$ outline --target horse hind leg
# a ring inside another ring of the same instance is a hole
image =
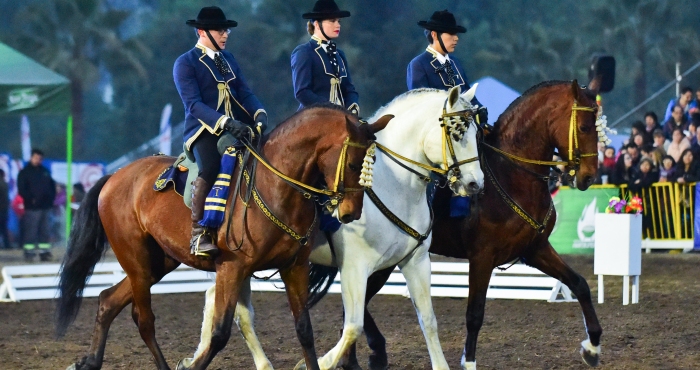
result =
[[[101,292],[99,296],[99,302],[91,344],[89,351],[87,356],[83,357],[81,361],[68,367],[67,370],[85,370],[100,369],[103,363],[104,353],[107,337],[110,326],[114,319],[122,310],[127,305],[132,301],[132,293],[130,283],[127,277],[115,285]]]
[[[588,338],[581,343],[582,347],[580,351],[583,361],[588,365],[594,367],[598,365],[601,350],[600,343],[600,339],[602,335],[602,329],[600,325],[592,302],[590,290],[588,284],[584,278],[568,266],[561,258],[548,242],[546,245],[538,249],[527,258],[526,262],[532,266],[537,268],[546,274],[557,279],[567,286],[576,296],[581,306]]]

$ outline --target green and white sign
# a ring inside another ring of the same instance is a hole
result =
[[[561,254],[593,254],[595,238],[595,213],[603,213],[611,197],[619,195],[619,188],[609,185],[600,186],[593,186],[584,192],[567,187],[562,187],[556,194],[553,199],[557,215],[556,223],[553,232],[548,239],[556,251]]]
[[[11,90],[8,95],[7,102],[7,112],[23,109],[27,109],[32,108],[38,105],[39,101],[39,96],[37,88],[32,87],[26,88]]]

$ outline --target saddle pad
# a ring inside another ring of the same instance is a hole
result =
[[[183,196],[185,192],[185,188],[187,181],[188,172],[184,172],[179,170],[177,166],[173,165],[165,169],[158,177],[154,184],[153,189],[156,191],[165,191],[172,183],[174,191],[179,195]]]

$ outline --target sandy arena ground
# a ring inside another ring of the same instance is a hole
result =
[[[621,304],[621,278],[606,277],[606,302],[596,307],[603,329],[601,369],[700,369],[700,306],[700,255],[646,254],[643,258],[640,304],[625,306]],[[479,338],[477,361],[480,369],[586,369],[578,353],[579,343],[586,338],[578,304],[506,300],[491,300],[487,303],[485,322]],[[79,317],[64,339],[54,341],[52,327],[53,302],[49,301],[33,301],[0,304],[0,356],[2,369],[62,369],[83,356],[88,348],[98,300],[91,298],[84,300]],[[430,369],[428,353],[413,307],[408,299],[392,296],[379,296],[374,299],[370,308],[387,339],[391,369]],[[204,294],[174,294],[153,296],[158,339],[167,360],[173,368],[180,358],[192,356],[198,342]],[[293,328],[293,321],[283,293],[254,293],[257,331],[272,363],[279,369],[291,369],[302,356]],[[129,305],[113,322],[107,345],[103,369],[154,369],[154,363],[132,320]],[[441,342],[451,368],[458,369],[465,333],[466,299],[437,298],[433,300],[438,319]],[[339,295],[330,295],[312,311],[317,349],[321,354],[335,346],[342,323],[341,299]],[[228,345],[216,358],[210,369],[254,369],[251,356],[235,328]],[[589,281],[595,300],[598,282],[593,274],[592,257],[569,256],[565,259]],[[368,354],[364,337],[360,342],[358,357],[362,366],[366,365]],[[4,264],[20,262],[9,257],[4,259]]]

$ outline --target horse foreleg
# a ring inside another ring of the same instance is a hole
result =
[[[365,299],[366,293],[366,282],[368,278],[368,272],[365,267],[372,265],[369,261],[365,261],[355,258],[340,270],[342,299],[344,307],[344,324],[341,338],[334,348],[319,360],[322,369],[334,369],[338,364],[344,355],[350,351],[351,345],[355,343],[363,331]]]
[[[383,370],[388,369],[388,357],[386,351],[386,341],[371,315],[367,307],[370,301],[381,289],[385,285],[395,268],[395,266],[383,270],[377,271],[368,278],[366,298],[365,301],[364,331],[368,345],[372,352],[369,356],[369,361],[368,365],[370,370]],[[353,343],[347,358],[347,362],[343,368],[347,370],[356,369],[360,369],[356,354],[356,343]]]
[[[418,247],[409,258],[404,260],[399,266],[406,279],[407,286],[412,300],[418,315],[419,322],[426,341],[433,369],[449,369],[441,347],[438,335],[437,321],[433,309],[431,297],[431,264],[426,247],[422,248]]]
[[[226,261],[217,266],[216,286],[207,290],[203,326],[202,324],[201,340],[194,357],[181,360],[177,365],[177,370],[204,369],[210,364],[216,354],[225,347],[230,337],[233,321],[233,317],[242,283],[246,275],[241,265],[230,261]]]
[[[79,362],[68,367],[68,370],[85,370],[100,369],[103,363],[104,353],[107,337],[110,326],[114,319],[126,305],[130,303],[132,299],[132,292],[130,284],[127,277],[115,285],[101,292],[99,296],[99,302],[92,339],[91,345],[87,355]]]
[[[298,339],[302,347],[304,358],[305,366],[301,363],[297,364],[295,368],[303,368],[316,370],[320,369],[319,366],[315,346],[312,325],[307,305],[308,297],[309,271],[308,254],[305,258],[297,257],[297,262],[289,268],[284,270],[280,273],[285,286],[289,304],[295,320],[295,327]]]
[[[234,316],[234,320],[239,328],[253,357],[257,370],[273,370],[273,367],[269,360],[266,356],[261,344],[255,332],[254,323],[254,310],[251,299],[251,295],[250,276],[243,283],[240,293]]]
[[[462,370],[476,370],[476,362],[475,357],[478,335],[483,322],[486,299],[489,284],[493,268],[490,258],[482,261],[474,257],[469,260],[469,292],[466,316],[466,321],[467,333],[463,355],[461,361]]]
[[[584,318],[584,323],[588,335],[588,339],[582,342],[581,354],[584,361],[590,366],[597,366],[599,362],[600,350],[600,340],[602,333],[602,329],[600,325],[592,302],[590,290],[586,280],[567,265],[549,243],[538,249],[528,257],[526,262],[532,266],[537,268],[546,274],[557,279],[567,286],[576,296],[581,306]]]

